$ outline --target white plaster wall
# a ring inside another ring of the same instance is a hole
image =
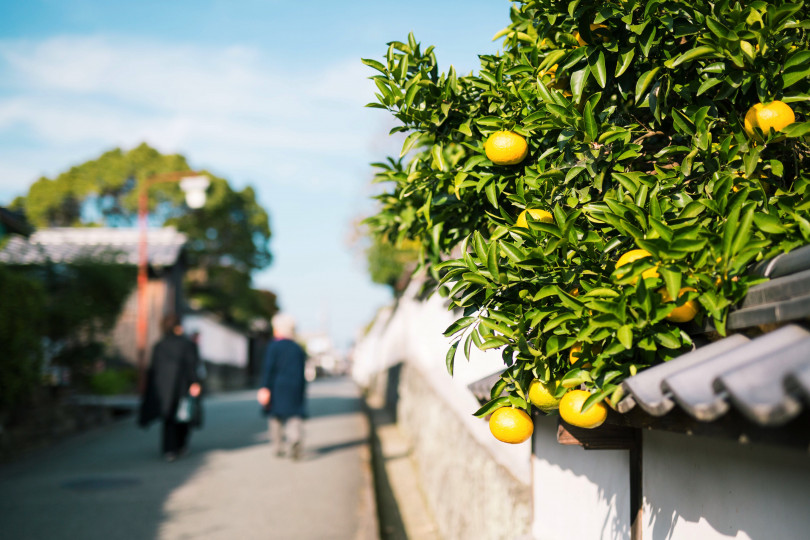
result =
[[[187,336],[196,331],[200,333],[199,342],[200,357],[205,361],[217,364],[223,364],[242,368],[247,367],[248,359],[249,340],[246,336],[208,317],[201,315],[192,314],[184,317],[183,326]]]
[[[536,418],[534,438],[535,449],[532,461],[534,501],[533,538],[537,540],[576,539],[587,540],[608,539],[630,539],[629,456],[627,450],[586,450],[578,446],[562,446],[556,440],[557,419],[553,416]]]
[[[744,539],[789,540],[810,538],[810,456],[804,452],[760,445],[742,445],[730,440],[694,437],[658,431],[644,432],[643,479],[644,504],[643,527],[643,540],[687,540]]]
[[[505,444],[494,439],[489,430],[487,421],[471,416],[479,407],[479,403],[467,387],[471,383],[505,368],[499,350],[479,351],[473,345],[469,362],[459,348],[456,355],[454,374],[452,378],[446,371],[445,356],[451,342],[442,333],[458,317],[447,309],[446,301],[437,294],[424,301],[416,298],[420,283],[414,279],[395,307],[381,312],[368,334],[358,339],[353,356],[353,378],[362,386],[367,386],[373,374],[381,372],[399,362],[405,361],[417,368],[438,395],[444,399],[448,408],[454,411],[475,440],[489,451],[497,463],[505,467],[517,478],[527,483],[531,475],[530,457],[531,446],[529,441],[518,445]]]

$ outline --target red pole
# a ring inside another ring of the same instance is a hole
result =
[[[146,354],[147,336],[147,312],[146,297],[148,278],[147,226],[148,204],[148,187],[145,182],[140,188],[139,195],[138,215],[139,231],[137,291],[136,336],[136,358],[138,374],[138,388],[140,393],[144,393],[145,387]]]
[[[147,228],[148,206],[148,189],[154,183],[177,182],[188,176],[195,176],[200,174],[193,171],[176,171],[151,176],[143,181],[139,186],[138,205],[138,216],[139,232],[137,290],[136,335],[136,362],[138,374],[138,388],[140,393],[144,393],[146,382],[145,378],[146,370],[147,326],[148,313],[147,302],[148,268],[148,253]]]

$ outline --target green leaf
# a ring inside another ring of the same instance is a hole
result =
[[[659,332],[654,335],[654,340],[660,344],[664,347],[668,349],[679,349],[681,346],[681,342],[676,338],[670,334],[666,333]]]
[[[419,139],[423,133],[417,132],[413,132],[407,136],[403,144],[400,154],[400,158],[404,156],[412,149]]]
[[[491,180],[485,187],[485,193],[490,203],[496,208],[498,208],[498,199],[496,182]]]
[[[521,248],[505,241],[499,239],[499,244],[501,248],[509,259],[516,263],[518,263],[526,259],[526,255]]]
[[[770,234],[781,234],[787,231],[778,218],[772,215],[757,212],[753,217],[753,219],[759,229]]]
[[[446,165],[442,153],[442,147],[438,144],[434,144],[431,149],[431,155],[433,159],[433,163],[435,168],[442,171],[446,171]]]
[[[633,345],[633,336],[632,327],[629,325],[622,325],[617,332],[617,337],[623,346],[627,349],[631,349]]]
[[[782,78],[784,88],[787,88],[798,82],[806,79],[810,74],[810,51],[803,50],[796,53],[786,62]]]
[[[375,60],[371,59],[361,59],[362,63],[377,70],[384,74],[387,74],[387,70],[385,66],[381,63]]]
[[[631,48],[626,52],[622,53],[619,61],[616,68],[615,77],[621,76],[630,66],[634,57],[635,53],[635,48]]]
[[[731,251],[732,256],[736,255],[744,246],[746,242],[751,241],[750,234],[751,224],[755,217],[756,206],[751,203],[740,221],[732,244]]]
[[[464,317],[459,319],[454,322],[444,331],[444,335],[448,337],[468,327],[475,319],[472,317]]]
[[[591,71],[600,87],[605,88],[607,77],[605,65],[605,57],[603,51],[600,50],[597,58],[593,62],[592,55],[588,59],[588,61]]]
[[[585,106],[583,113],[584,125],[585,123],[586,142],[591,142],[596,140],[598,136],[598,127],[589,101]]]
[[[660,266],[658,269],[664,280],[667,292],[671,299],[677,299],[679,296],[682,280],[682,273],[669,267]]]
[[[493,281],[497,282],[499,279],[498,252],[498,243],[494,241],[490,243],[487,254],[487,267],[492,276]]]
[[[407,109],[410,108],[418,91],[419,91],[420,87],[418,84],[413,84],[407,91],[405,97],[403,109]]]
[[[705,46],[699,46],[688,51],[666,62],[665,61],[665,66],[671,69],[676,67],[683,63],[711,55],[716,55],[717,53],[713,47]]]
[[[660,65],[654,68],[649,70],[639,77],[636,85],[635,94],[635,103],[638,104],[640,100],[644,97],[645,93],[652,83],[655,77],[660,70]]]
[[[810,122],[796,122],[779,131],[780,133],[790,138],[800,138],[810,133]]]
[[[485,404],[474,413],[474,416],[481,418],[489,415],[496,410],[505,406],[511,406],[508,396],[503,396],[497,398],[490,401]]]
[[[570,80],[572,94],[574,102],[578,103],[580,99],[591,71],[589,66],[588,66],[572,74]]]
[[[508,384],[506,380],[501,377],[493,386],[490,392],[491,401],[498,398],[502,396],[501,395],[506,388]]]
[[[446,368],[449,374],[452,376],[454,371],[454,365],[455,355],[460,341],[455,341],[457,342],[453,343],[446,354],[446,359],[445,357],[446,364]]]

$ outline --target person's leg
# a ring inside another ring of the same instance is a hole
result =
[[[167,460],[173,460],[176,456],[177,452],[179,448],[178,443],[178,436],[177,423],[171,419],[165,419],[163,425],[162,447],[163,453]]]
[[[301,455],[303,440],[303,419],[300,417],[292,417],[287,420],[286,431],[287,439],[290,446],[293,459],[300,459]]]
[[[270,434],[271,440],[275,453],[280,456],[284,454],[284,446],[282,424],[281,419],[275,416],[270,416],[269,420]]]
[[[177,450],[178,454],[184,455],[188,452],[188,448],[190,431],[190,423],[183,422],[176,424],[177,442]]]

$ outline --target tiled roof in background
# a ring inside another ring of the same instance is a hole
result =
[[[27,239],[19,237],[12,237],[0,252],[0,263],[25,265],[30,264],[41,264],[46,261],[70,263],[82,259],[93,258],[115,263],[137,265],[140,234],[139,229],[129,228],[53,228],[38,230]],[[150,265],[158,267],[174,266],[188,237],[171,227],[157,229],[149,229],[147,233],[148,259]]]

